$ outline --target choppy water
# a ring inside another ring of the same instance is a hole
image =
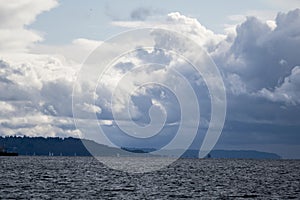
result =
[[[0,157],[0,199],[16,198],[37,199],[63,198],[68,199],[179,199],[183,198],[190,199],[243,199],[247,198],[268,199],[300,199],[300,160],[241,160],[207,159],[202,160],[194,159],[182,159],[168,167],[158,171],[144,174],[130,174],[109,169],[95,159],[88,157]]]

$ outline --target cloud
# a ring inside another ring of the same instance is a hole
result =
[[[0,0],[0,22],[1,20],[0,29],[0,52],[4,52],[6,53],[10,51],[25,51],[28,46],[35,42],[41,41],[42,39],[41,35],[35,31],[26,29],[26,26],[32,23],[36,18],[36,16],[45,11],[47,11],[58,5],[57,0],[43,0],[43,2],[31,0],[26,0],[22,1],[14,0],[10,1]]]
[[[257,122],[252,119],[256,119],[261,122],[272,121],[273,123],[290,125],[290,123],[297,123],[293,120],[300,117],[296,111],[299,111],[299,100],[298,68],[300,61],[297,53],[300,45],[300,33],[297,28],[300,22],[300,10],[296,9],[285,13],[279,13],[274,21],[277,24],[272,28],[265,22],[253,17],[249,17],[241,24],[237,26],[235,34],[228,35],[227,38],[220,43],[215,51],[211,53],[214,60],[222,71],[228,94],[228,111],[227,119],[229,124],[233,121],[253,121],[254,126]]]
[[[8,115],[10,113],[15,111],[15,107],[8,103],[4,101],[0,101],[0,114],[3,115]]]
[[[42,54],[51,55],[57,57],[65,64],[70,65],[74,65],[83,63],[86,58],[90,55],[92,51],[96,49],[102,42],[103,41],[99,41],[82,38],[78,38],[74,40],[73,40],[71,44],[59,45],[40,44],[36,44],[30,47],[29,50],[31,53],[38,54]]]
[[[74,128],[70,128],[70,126],[62,126],[62,123],[53,123],[53,117],[70,119],[72,124],[71,96],[73,83],[67,79],[73,79],[72,73],[61,73],[63,70],[70,71],[68,67],[64,68],[60,62],[54,62],[56,60],[48,56],[34,56],[34,58],[27,57],[26,62],[16,63],[12,62],[12,64],[8,63],[11,61],[1,61],[0,68],[2,78],[0,82],[0,129],[2,135],[12,135],[47,136],[67,136],[70,134],[75,136]],[[70,77],[68,78],[65,74],[66,74]],[[24,55],[22,57],[24,60]]]
[[[42,107],[44,110],[45,114],[48,114],[56,116],[63,116],[72,117],[72,109],[71,105],[72,99],[72,89],[73,83],[67,81],[63,79],[57,79],[57,80],[49,82],[43,84],[43,86],[40,91],[41,98],[40,102]]]
[[[300,21],[300,10],[296,9],[285,13],[279,13],[275,19],[272,27],[269,22],[263,21],[255,17],[247,17],[244,22],[236,26],[236,31],[228,34],[226,39],[222,41],[211,55],[216,63],[222,71],[227,90],[227,99],[228,105],[227,120],[223,134],[219,141],[222,148],[248,148],[267,149],[278,153],[277,146],[284,146],[289,150],[289,145],[300,145],[292,143],[298,138],[298,133],[300,129],[299,118],[300,109],[299,94],[300,89],[299,80],[299,67],[300,60],[298,55],[298,51],[300,44],[300,32],[298,29]],[[289,153],[295,157],[294,151]],[[262,148],[261,143],[265,144],[265,148]],[[283,155],[287,156],[288,150]]]
[[[282,83],[285,77],[289,76],[293,68],[299,64],[299,57],[297,51],[299,47],[300,43],[299,37],[300,33],[296,27],[298,27],[300,22],[300,10],[296,9],[285,14],[283,13],[279,13],[275,20],[277,28],[273,29],[265,23],[254,17],[248,17],[247,20],[237,27],[236,36],[231,44],[230,40],[228,46],[224,45],[225,49],[217,51],[213,56],[217,64],[223,67],[225,73],[235,73],[245,84],[248,93],[256,93],[264,88],[273,89]]]
[[[37,114],[33,116],[26,115],[26,121],[22,120],[25,118],[11,118],[8,120],[4,120],[0,119],[0,126],[2,135],[17,135],[22,136],[24,135],[38,137],[36,136],[49,137],[79,137],[81,133],[79,130],[75,129],[73,123],[72,119],[69,119],[68,122],[61,121],[59,122],[49,117],[42,115]]]
[[[34,42],[37,42],[42,41],[42,37],[37,33],[34,31],[27,30],[21,29],[14,29],[13,31],[10,29],[0,29],[0,52],[6,52],[4,53],[13,52],[21,52],[26,51],[28,46]]]
[[[146,20],[147,18],[152,16],[154,15],[158,15],[160,12],[157,10],[152,8],[146,7],[141,7],[134,9],[130,14],[130,16],[131,20],[142,21]]]
[[[173,30],[178,32],[192,39],[208,51],[210,52],[215,50],[218,45],[226,36],[221,34],[216,34],[212,31],[201,25],[197,19],[189,17],[183,15],[178,12],[169,13],[167,16],[162,16],[155,19],[151,19],[143,21],[115,21],[111,23],[116,26],[133,28],[150,27],[163,28]]]
[[[300,105],[300,67],[298,66],[297,66],[292,69],[291,75],[287,76],[282,84],[271,91],[265,88],[262,89],[258,94],[272,101],[277,102],[282,102],[287,104],[296,105]]]
[[[12,0],[8,2],[4,0],[0,0],[0,19],[2,23],[1,22],[0,28],[10,28],[10,29],[23,27],[30,24],[35,20],[36,16],[40,14],[45,11],[49,11],[49,10],[58,5],[57,1],[51,0],[42,0],[42,2],[37,2],[33,0],[26,0],[20,1],[16,0]]]
[[[211,52],[215,50],[215,49],[218,45],[220,41],[224,40],[225,36],[220,34],[216,34],[212,31],[201,25],[197,19],[189,17],[184,16],[177,12],[174,12],[169,14],[166,20],[171,29],[173,28],[177,31],[186,36],[189,37],[204,48],[209,52]]]

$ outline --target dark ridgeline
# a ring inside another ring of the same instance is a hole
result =
[[[252,150],[213,150],[210,154],[211,158],[236,158],[255,159],[280,159],[282,158],[278,155],[274,153],[263,152]]]
[[[83,143],[84,143],[93,151],[93,155],[98,156],[149,156],[149,154],[144,153],[155,153],[155,149],[147,148],[142,148],[122,147],[121,149],[99,144],[91,140],[81,139],[69,137],[67,138],[63,138],[55,137],[51,138],[37,137],[30,137],[24,136],[22,137],[11,136],[7,137],[0,137],[0,147],[5,147],[10,152],[16,152],[20,155],[53,156],[91,156],[90,152],[88,151]],[[280,159],[281,157],[276,154],[256,151],[238,150],[212,150],[206,158],[243,158],[250,159]],[[185,152],[180,158],[198,158],[199,151],[190,149]],[[166,150],[161,152],[160,156],[170,156],[177,155],[176,152],[178,150]]]
[[[71,137],[67,138],[51,137],[53,138],[35,137],[29,137],[25,136],[21,137],[11,136],[9,137],[0,137],[0,146],[4,146],[11,149],[15,149],[20,155],[27,155],[46,156],[50,155],[51,156],[91,156],[91,155],[84,145],[80,139]],[[123,155],[127,153],[122,151],[118,149],[99,144],[93,141],[89,140],[83,140],[83,142],[87,144],[92,148],[97,150],[95,155],[104,156],[110,156]]]
[[[205,157],[208,158],[224,158],[243,159],[280,159],[282,158],[278,155],[274,153],[263,152],[252,150],[213,150]],[[187,150],[183,155],[182,157],[189,158],[194,158],[198,156],[199,151],[197,150]]]
[[[83,146],[79,139],[71,138],[55,138],[33,137],[26,137],[28,136],[21,137],[11,136],[9,137],[0,137],[0,146],[4,146],[6,147],[13,148],[21,155],[53,155],[59,155],[62,153],[67,156],[74,155],[74,153],[85,156],[90,154]],[[76,150],[76,152],[73,151]]]

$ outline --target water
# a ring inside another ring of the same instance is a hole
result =
[[[300,160],[237,160],[215,159],[182,159],[168,167],[158,171],[142,174],[131,174],[109,169],[91,157],[1,157],[0,160],[0,199],[7,199],[11,198],[42,199],[58,198],[63,199],[184,199],[209,199],[213,198],[218,199],[244,199],[248,198],[267,199],[300,199]],[[148,162],[151,163],[150,157]]]

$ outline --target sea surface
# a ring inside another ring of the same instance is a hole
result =
[[[169,166],[157,171],[141,174],[134,174],[113,170],[108,168],[92,157],[23,157],[0,157],[0,199],[253,199],[300,199],[300,160],[264,160],[222,159],[181,159]],[[151,157],[147,162],[151,163]]]

